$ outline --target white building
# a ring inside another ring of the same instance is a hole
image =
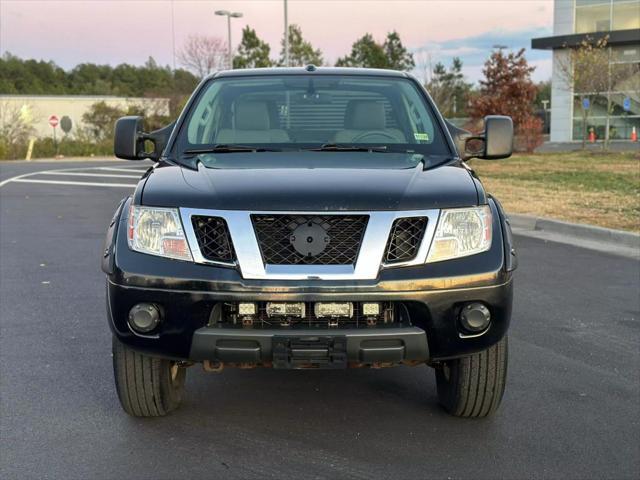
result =
[[[551,118],[550,141],[555,142],[581,141],[584,132],[582,123],[581,98],[573,92],[572,86],[567,86],[560,76],[558,64],[567,61],[568,53],[567,48],[578,46],[587,38],[596,40],[607,35],[610,55],[610,69],[622,64],[631,64],[636,66],[634,78],[612,85],[611,90],[604,95],[598,96],[590,102],[587,131],[592,129],[600,140],[604,137],[608,126],[610,137],[616,140],[629,140],[633,126],[640,136],[640,0],[554,0],[554,15],[553,36],[531,40],[533,49],[553,49],[553,68],[551,102]],[[609,99],[613,107],[607,123],[606,109]]]
[[[49,124],[49,117],[54,114],[59,120],[66,116],[72,120],[72,126],[71,135],[84,127],[82,117],[95,103],[104,102],[110,106],[119,108],[125,111],[130,107],[142,108],[149,114],[169,116],[169,98],[147,98],[106,96],[46,95],[0,95],[0,109],[5,109],[9,112],[19,111],[22,119],[33,126],[37,137],[52,136],[52,128]],[[0,112],[0,121],[11,117],[11,115]],[[62,133],[59,125],[57,128],[59,137]]]

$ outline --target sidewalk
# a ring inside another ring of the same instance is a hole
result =
[[[556,153],[578,151],[582,149],[582,142],[545,142],[544,144],[536,149],[534,153]],[[609,147],[609,152],[632,152],[636,151],[640,154],[640,143],[628,141],[611,141]],[[602,142],[597,142],[595,143],[587,143],[586,146],[587,151],[603,152],[603,146]]]
[[[590,225],[571,223],[558,220],[527,215],[507,214],[514,234],[537,238],[543,240],[567,244],[611,254],[640,259],[640,234]]]

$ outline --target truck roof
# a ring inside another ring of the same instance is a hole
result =
[[[408,77],[407,73],[395,70],[371,68],[337,67],[318,67],[311,65],[304,67],[278,67],[228,70],[220,71],[210,75],[208,78],[213,78],[249,76],[291,75],[306,75],[310,74],[317,75],[333,75],[356,76],[369,75],[393,77]]]

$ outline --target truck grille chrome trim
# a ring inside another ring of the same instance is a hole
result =
[[[179,208],[185,232],[196,263],[231,266],[237,265],[243,278],[261,280],[372,280],[376,279],[381,268],[386,268],[424,264],[433,238],[440,211],[436,209],[412,211],[347,211],[296,212],[278,211],[246,211]],[[251,217],[259,215],[273,216],[286,215],[311,217],[342,216],[348,217],[361,216],[368,217],[355,263],[345,264],[275,264],[265,263]],[[194,230],[192,220],[193,216],[220,217],[226,222],[236,258],[236,263],[215,261],[205,258],[199,247],[198,239]],[[426,227],[415,256],[411,259],[387,263],[386,252],[393,224],[397,219],[405,218],[425,217]]]

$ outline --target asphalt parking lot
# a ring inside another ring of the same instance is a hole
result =
[[[63,163],[1,164],[0,177],[0,478],[110,479],[287,478],[638,478],[640,467],[640,312],[639,300],[640,264],[635,260],[526,237],[516,237],[520,257],[510,341],[509,379],[502,407],[494,417],[481,420],[453,419],[437,406],[434,373],[425,366],[378,370],[314,371],[228,370],[218,376],[194,367],[188,371],[186,399],[181,409],[166,418],[141,420],[128,417],[119,406],[112,379],[110,332],[105,317],[104,277],[99,267],[104,233],[117,202],[129,193],[147,164],[119,162]],[[6,183],[7,178],[31,174]]]

